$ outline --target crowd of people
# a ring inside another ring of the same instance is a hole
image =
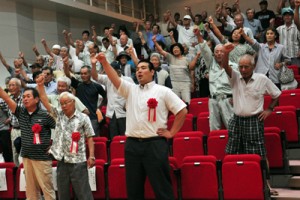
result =
[[[62,30],[65,44],[54,44],[50,50],[46,39],[40,39],[47,55],[42,55],[35,45],[32,50],[36,56],[35,64],[28,64],[23,53],[19,53],[12,66],[8,64],[0,51],[0,60],[11,76],[6,79],[6,89],[0,89],[0,139],[5,162],[14,162],[17,167],[20,163],[19,154],[21,155],[26,177],[26,194],[28,199],[39,199],[42,191],[45,199],[55,199],[55,193],[51,181],[52,175],[51,166],[53,158],[58,160],[57,174],[59,199],[69,199],[69,185],[71,181],[76,195],[79,199],[93,199],[88,182],[87,167],[93,167],[95,163],[93,137],[102,136],[101,127],[109,120],[109,140],[118,135],[126,135],[125,159],[126,165],[128,199],[143,199],[145,177],[148,176],[158,199],[174,199],[168,169],[168,139],[173,137],[183,124],[191,98],[209,97],[209,120],[210,130],[217,130],[225,126],[229,131],[229,142],[226,149],[227,154],[253,153],[258,154],[265,158],[266,153],[263,138],[263,120],[270,115],[277,103],[282,90],[297,88],[297,80],[286,83],[280,82],[279,75],[285,66],[293,64],[300,67],[300,27],[299,12],[300,0],[289,0],[290,5],[286,7],[284,0],[280,0],[277,11],[283,18],[276,17],[275,13],[268,9],[268,1],[263,0],[259,3],[261,10],[256,13],[252,7],[242,12],[238,0],[231,6],[226,3],[217,4],[214,17],[208,16],[206,11],[194,15],[190,6],[184,7],[186,14],[181,18],[179,13],[172,14],[169,10],[163,13],[161,21],[151,15],[144,23],[133,22],[132,27],[111,25],[104,28],[101,34],[97,33],[95,25],[82,32],[82,38],[73,40],[71,31]],[[267,93],[273,98],[267,110],[263,110],[263,97]],[[175,115],[175,120],[171,130],[166,130],[169,111]],[[101,112],[101,106],[106,106],[106,117]],[[89,157],[85,158],[88,147]],[[215,19],[222,25],[217,26]]]

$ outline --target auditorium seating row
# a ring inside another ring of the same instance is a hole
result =
[[[226,155],[222,162],[218,161],[214,156],[189,156],[184,158],[180,167],[179,167],[175,157],[170,157],[170,172],[173,189],[176,199],[232,199],[267,199],[269,196],[269,191],[266,185],[266,162],[257,155],[252,154],[242,155]],[[106,165],[104,160],[96,160],[96,191],[93,191],[94,199],[127,199],[125,175],[125,167],[124,158],[112,159],[110,165]],[[0,198],[4,199],[8,198],[11,199],[15,198],[14,193],[14,188],[13,163],[0,163],[0,169],[6,168],[6,178],[8,182],[8,191],[0,191]],[[21,165],[17,171],[16,181],[17,195],[17,199],[25,199],[25,192],[19,190],[19,179],[22,167]],[[145,184],[145,199],[156,199],[148,178]],[[56,166],[55,161],[52,166]],[[71,187],[69,192],[72,192]]]
[[[170,142],[170,159],[171,169],[176,174],[171,174],[174,186],[177,198],[182,195],[183,199],[193,198],[188,195],[200,195],[199,199],[209,199],[206,195],[211,196],[212,200],[227,194],[224,188],[224,194],[221,192],[224,185],[219,183],[226,180],[220,179],[222,177],[219,171],[214,170],[217,166],[217,163],[223,162],[222,168],[226,160],[225,149],[228,138],[227,130],[211,131],[206,137],[201,131],[181,132],[177,133],[174,138]],[[124,151],[126,140],[126,136],[117,136],[110,142],[104,137],[95,137],[96,178],[97,191],[93,192],[95,199],[100,199],[108,196],[112,199],[126,199],[125,182]],[[279,128],[273,127],[265,128],[265,139],[267,151],[267,158],[272,172],[279,173],[288,173],[289,168],[285,151],[285,139],[284,134]],[[2,163],[0,168],[6,168],[8,191],[0,191],[0,198],[12,198],[14,194],[14,188],[16,188],[18,198],[25,198],[25,192],[20,190],[20,176],[22,165],[18,168],[15,180],[13,171],[14,163]],[[211,179],[216,180],[218,184],[213,187],[209,186],[207,187],[211,189],[203,189],[206,187],[197,184],[192,181],[201,181],[210,183]],[[201,162],[213,168],[203,170],[209,170],[199,173],[207,176],[193,179],[194,175],[199,175],[195,172],[202,168]],[[146,183],[146,196],[154,197],[149,182]],[[187,166],[194,166],[196,171],[190,174],[185,172]],[[260,194],[265,196],[265,191],[261,187]],[[189,180],[193,186],[187,187]],[[178,186],[177,180],[181,180],[181,184]],[[212,169],[216,173],[208,172]],[[56,166],[55,160],[52,166]],[[249,182],[243,184],[249,186]],[[245,192],[250,189],[244,188]],[[200,192],[203,190],[207,192]]]

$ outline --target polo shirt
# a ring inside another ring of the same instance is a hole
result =
[[[22,145],[21,152],[21,156],[27,158],[34,160],[52,160],[47,151],[50,145],[51,135],[51,129],[55,128],[55,121],[46,111],[39,108],[39,105],[34,112],[30,114],[26,109],[26,108],[21,106],[17,106],[14,114],[18,119],[20,125],[21,133]],[[34,135],[32,131],[32,126],[35,124],[39,124],[42,128],[40,135],[41,144],[33,144]]]

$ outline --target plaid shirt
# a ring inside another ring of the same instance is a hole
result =
[[[0,108],[2,108],[4,110],[8,110],[9,117],[11,118],[11,123],[12,127],[19,127],[19,123],[17,118],[16,117],[11,111],[8,107],[8,106],[5,101],[0,101]],[[22,93],[20,93],[20,95],[16,98],[15,99],[13,95],[10,96],[12,100],[13,99],[17,104],[17,106],[23,106],[22,97]]]

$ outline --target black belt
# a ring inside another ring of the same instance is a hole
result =
[[[19,131],[20,127],[11,127],[14,129],[18,129]]]
[[[212,99],[215,99],[220,98],[221,99],[232,98],[232,95],[230,94],[221,94],[217,95],[210,95],[211,100]]]
[[[141,142],[146,142],[158,140],[166,140],[166,138],[165,137],[155,136],[156,137],[143,138],[129,137],[127,137],[127,139],[136,141]]]

